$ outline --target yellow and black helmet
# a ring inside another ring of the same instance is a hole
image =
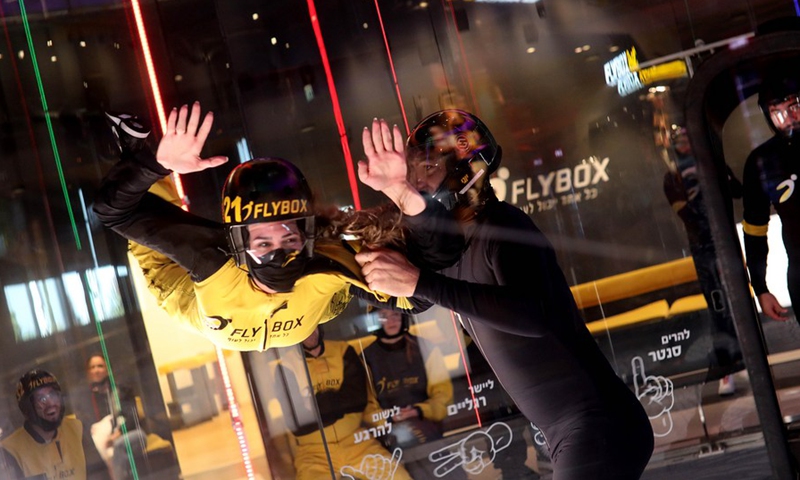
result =
[[[238,265],[246,265],[247,225],[259,223],[297,221],[298,226],[310,244],[307,251],[313,250],[314,227],[313,198],[311,190],[302,172],[292,163],[284,159],[270,157],[253,159],[238,166],[230,173],[223,188],[222,209],[222,218],[227,230],[230,247]]]

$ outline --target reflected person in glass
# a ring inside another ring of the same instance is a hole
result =
[[[294,462],[298,480],[312,480],[331,477],[329,457],[337,478],[364,478],[374,480],[406,480],[411,478],[401,462],[403,456],[400,448],[384,449],[374,433],[386,431],[362,426],[362,419],[368,400],[367,373],[353,347],[345,341],[325,340],[323,328],[319,326],[302,344],[305,361],[311,383],[310,387],[319,415],[306,415],[315,420],[304,424],[299,420],[291,428],[297,444],[297,450]],[[280,366],[288,385],[287,389],[290,396],[297,396],[302,391],[298,379],[304,379],[306,375],[298,365],[284,363]],[[299,418],[294,407],[282,404],[285,417]],[[313,409],[313,405],[308,404],[307,409]],[[320,424],[324,429],[324,433],[319,429]]]

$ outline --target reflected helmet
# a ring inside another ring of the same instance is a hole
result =
[[[410,170],[421,164],[443,166],[446,171],[445,178],[433,196],[450,210],[459,206],[481,207],[489,198],[494,198],[489,179],[490,175],[497,170],[501,160],[501,149],[494,137],[484,123],[472,114],[461,110],[450,109],[437,112],[423,119],[412,131],[407,142],[407,156],[410,166]]]
[[[65,405],[63,401],[61,403],[61,409],[59,417],[56,422],[49,421],[42,418],[37,414],[33,401],[33,393],[40,388],[50,387],[59,392],[63,391],[56,377],[52,374],[44,370],[34,369],[24,374],[19,380],[17,384],[16,397],[18,405],[26,420],[42,428],[46,431],[52,431],[58,428],[60,425],[65,413]]]
[[[246,252],[247,246],[247,225],[262,223],[297,221],[299,230],[305,235],[307,242],[305,249],[312,252],[314,233],[313,198],[309,186],[303,174],[292,162],[279,158],[257,158],[237,166],[229,175],[223,188],[222,209],[222,219],[228,233],[229,245],[238,265],[245,265],[250,257]]]
[[[766,118],[768,124],[775,133],[787,138],[793,137],[800,129],[800,66],[790,64],[773,67],[763,76],[759,91],[758,103]]]

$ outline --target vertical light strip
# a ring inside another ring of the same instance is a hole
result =
[[[222,350],[217,347],[216,351],[220,369],[220,374],[223,380],[231,418],[246,472],[249,480],[255,479],[250,453],[244,430],[238,405],[233,392],[227,367]],[[154,67],[148,40],[138,0],[131,0],[137,29],[143,52],[156,108],[158,113],[162,136],[166,131],[167,123],[157,77]],[[173,173],[172,175],[178,194],[181,199],[183,209],[189,211],[185,199],[185,195],[179,174]]]
[[[57,146],[54,132],[41,76],[39,69],[29,23],[24,3],[24,0],[19,0],[20,11],[25,33],[31,56],[31,62],[33,67],[42,105],[44,117],[50,139],[59,178],[68,214],[72,227],[77,249],[81,250],[81,244],[76,223],[70,202],[61,162],[60,155]]]
[[[453,22],[453,27],[458,41],[463,67],[467,81],[470,94],[473,104],[473,112],[480,117],[480,109],[475,95],[469,66],[465,52],[461,34],[459,33],[453,5],[451,1],[447,1],[445,5],[449,5],[449,8]]]
[[[19,69],[14,54],[14,50],[11,42],[3,8],[0,1],[0,18],[2,22],[9,58],[14,74],[20,105],[24,113],[23,117],[25,120],[27,129],[31,144],[31,148],[36,169],[40,184],[40,188],[44,191],[46,190],[42,168],[42,163],[31,121],[31,117],[19,73]],[[42,198],[45,214],[50,230],[50,235],[53,242],[53,251],[61,272],[65,271],[64,265],[53,219],[52,210],[47,195],[43,195]]]
[[[406,131],[406,135],[410,135],[410,130],[402,98],[391,51],[388,41],[381,12],[379,5],[378,0],[375,0],[375,5],[382,34],[393,79],[394,84]]]
[[[216,352],[225,391],[227,399],[231,418],[233,426],[239,445],[248,480],[255,480],[255,475],[250,456],[249,448],[240,412],[231,383],[223,350],[216,346]]]
[[[315,6],[314,0],[307,0],[310,17],[325,72],[334,112],[341,143],[345,158],[348,178],[353,198],[355,210],[361,210],[360,200],[354,167],[351,153],[338,98],[324,42],[321,31]]]
[[[139,38],[141,45],[147,71],[160,126],[162,136],[166,131],[167,125],[167,121],[157,75],[154,67],[146,29],[141,12],[139,0],[131,0],[131,4]],[[177,191],[182,203],[182,208],[188,211],[185,193],[180,176],[176,173],[172,174]]]
[[[460,329],[456,320],[456,313],[450,310],[450,314],[455,334],[455,337],[458,344],[460,353],[466,376],[471,397],[479,428],[482,426],[477,400],[475,395],[467,361],[466,353],[461,340],[464,336],[459,335]]]
[[[150,81],[152,91],[161,129],[162,136],[165,133],[167,122],[157,76],[153,64],[149,42],[142,16],[139,1],[137,0],[131,0],[132,9],[134,14],[137,30],[142,47],[146,67]]]

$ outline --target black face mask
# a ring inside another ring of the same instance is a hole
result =
[[[291,292],[296,282],[302,275],[309,258],[305,250],[298,252],[291,250],[285,250],[281,249],[274,252],[273,258],[267,262],[260,264],[256,263],[251,256],[247,255],[247,264],[251,277],[257,280],[271,289],[279,293],[284,293]],[[295,258],[290,258],[293,254]]]

